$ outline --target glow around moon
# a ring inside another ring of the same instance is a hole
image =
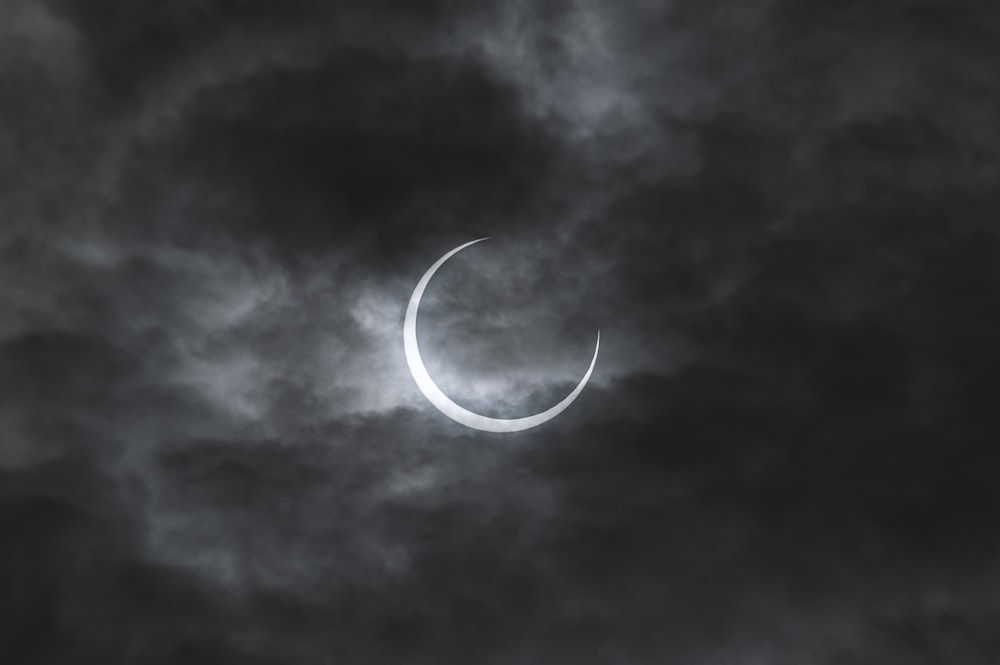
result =
[[[428,373],[421,356],[417,342],[416,323],[420,301],[429,282],[439,268],[450,258],[465,248],[488,239],[482,238],[462,245],[450,251],[433,264],[418,282],[412,294],[406,311],[404,323],[404,350],[409,368],[419,388],[431,403],[444,414],[456,422],[477,430],[489,432],[516,432],[536,427],[556,417],[575,401],[588,382],[595,366],[600,346],[600,332],[598,331],[594,354],[588,370],[577,386],[560,402],[547,410],[531,416],[511,419],[491,418],[473,412],[457,404],[441,391]]]

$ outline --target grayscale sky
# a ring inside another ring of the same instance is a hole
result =
[[[832,4],[799,0],[479,1],[425,0],[2,0],[0,19],[0,661],[6,664],[415,665],[992,665],[1000,661],[1000,98],[1000,5],[986,0],[873,0]],[[453,423],[429,405],[412,380],[403,355],[402,316],[416,280],[444,252],[483,235],[493,238],[452,258],[430,284],[421,310],[420,343],[430,373],[454,400],[491,417],[520,417],[554,405],[585,373],[600,328],[601,352],[591,383],[568,411],[542,427],[513,435],[483,434]]]

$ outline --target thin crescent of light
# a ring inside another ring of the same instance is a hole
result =
[[[597,334],[597,341],[593,357],[587,372],[577,386],[560,402],[547,410],[531,416],[511,419],[491,418],[473,412],[457,404],[442,392],[427,372],[418,347],[416,331],[416,322],[420,301],[429,282],[439,268],[452,256],[464,249],[490,238],[482,238],[464,244],[450,251],[431,266],[417,284],[411,296],[404,319],[404,351],[409,368],[420,390],[437,409],[456,422],[476,430],[501,433],[516,432],[536,427],[552,419],[561,413],[576,400],[588,382],[595,366],[600,346],[600,330]]]

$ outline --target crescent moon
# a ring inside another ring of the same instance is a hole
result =
[[[480,431],[504,433],[517,432],[536,427],[556,417],[572,404],[581,393],[588,382],[595,366],[600,346],[600,332],[597,333],[597,342],[590,366],[579,384],[562,400],[552,407],[535,415],[512,419],[492,418],[481,415],[464,408],[453,401],[439,389],[427,371],[418,348],[416,329],[416,320],[421,299],[428,284],[438,269],[450,258],[464,249],[490,238],[482,238],[464,244],[450,251],[431,266],[417,284],[412,294],[406,311],[403,330],[405,355],[411,373],[419,388],[432,405],[455,422]]]

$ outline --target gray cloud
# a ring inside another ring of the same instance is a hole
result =
[[[1000,242],[997,237],[996,10],[978,2],[855,3],[836,11],[794,3],[500,3],[390,3],[116,3],[12,2],[0,16],[0,178],[0,477],[1,660],[14,663],[131,662],[792,663],[984,663],[996,661],[998,519],[995,384]],[[410,380],[401,348],[402,313],[416,278],[447,249],[486,234],[494,238],[451,260],[433,281],[421,313],[421,344],[432,374],[460,402],[494,415],[515,416],[555,403],[584,372],[598,327],[603,347],[593,382],[568,412],[543,428],[508,437],[463,430],[433,411]]]

